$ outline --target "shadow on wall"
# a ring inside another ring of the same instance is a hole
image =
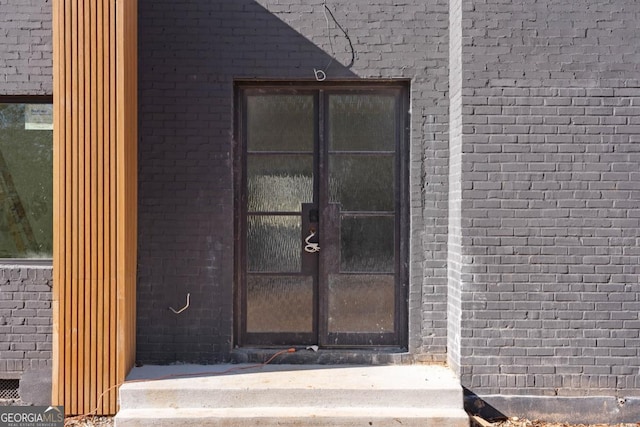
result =
[[[357,78],[341,61],[348,63],[352,56],[346,49],[347,43],[338,28],[332,25],[333,47],[340,58],[333,58],[294,28],[298,28],[330,49],[322,0],[302,1],[298,4],[275,5],[269,10],[252,0],[195,0],[189,1],[139,0],[139,193],[138,360],[143,363],[169,363],[173,362],[212,363],[228,360],[232,344],[233,310],[233,155],[233,79],[299,79],[314,80],[314,69],[325,71],[329,79]],[[187,293],[191,294],[191,307],[178,315],[169,312],[168,306],[182,307]]]
[[[637,421],[640,413],[640,398],[636,396],[623,397],[619,396],[561,396],[519,395],[502,395],[498,394],[479,396],[464,387],[464,408],[470,415],[477,415],[485,420],[495,422],[512,417],[546,420],[545,422],[556,422],[563,423],[568,421],[577,424],[597,424],[601,426],[603,422],[614,423],[628,423]]]
[[[280,17],[299,27],[319,40],[331,50],[339,51],[340,60],[349,63],[351,54],[343,51],[344,37],[332,18],[331,9],[326,14],[322,1],[307,1],[300,5],[276,5],[270,11],[252,0],[219,0],[214,2],[199,0],[175,3],[140,0],[140,12],[141,84],[145,87],[145,73],[175,74],[169,80],[188,84],[198,80],[202,83],[209,82],[225,81],[231,78],[315,79],[314,69],[326,71],[329,78],[352,78],[356,76],[347,68],[285,22]],[[329,34],[334,42],[329,44]],[[328,21],[331,29],[327,30]]]
[[[464,407],[467,412],[472,415],[477,415],[488,421],[494,422],[507,419],[508,417],[497,409],[485,401],[480,397],[465,387],[463,387],[464,395]]]

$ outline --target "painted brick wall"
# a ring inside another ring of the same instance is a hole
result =
[[[0,376],[17,377],[23,372],[29,370],[37,370],[51,367],[51,346],[52,324],[51,299],[52,276],[50,267],[36,267],[6,266],[0,269]]]
[[[640,377],[637,363],[640,353],[640,130],[640,3],[634,0],[602,1],[598,0],[464,1],[462,23],[462,218],[463,262],[460,286],[462,311],[461,358],[462,384],[479,394],[534,395],[640,395]]]
[[[326,2],[353,42],[356,56],[352,68],[347,42],[330,20],[334,59],[327,54],[331,49],[322,0],[251,0],[191,1],[140,0],[140,166],[138,322],[138,358],[144,362],[212,362],[227,359],[232,346],[233,256],[233,80],[240,78],[286,79],[314,79],[314,68],[325,70],[329,80],[351,78],[411,78],[411,153],[410,178],[412,238],[410,245],[410,349],[422,358],[444,360],[446,351],[446,263],[448,144],[448,1],[409,0],[399,2],[330,0]],[[191,307],[178,317],[167,309],[183,305],[187,292],[191,293]]]
[[[52,267],[6,264],[0,264],[0,377],[20,378],[22,372],[51,369],[51,303]],[[46,0],[0,0],[0,98],[5,95],[52,95],[51,1]]]
[[[226,359],[232,344],[233,187],[232,180],[233,78],[313,79],[313,68],[326,69],[329,79],[395,77],[412,78],[411,163],[411,239],[410,348],[422,360],[445,360],[448,324],[449,363],[462,375],[463,384],[478,394],[551,395],[639,394],[640,309],[640,150],[640,4],[632,0],[442,1],[366,2],[328,1],[355,44],[356,60],[351,68],[345,41],[333,27],[335,59],[327,70],[330,47],[321,1],[140,1],[140,167],[139,358],[146,362],[212,362]],[[0,266],[0,375],[50,367],[50,267]],[[0,2],[0,95],[51,94],[50,1],[12,0]],[[186,292],[192,292],[192,308],[178,318],[166,309],[182,303]],[[451,123],[451,157],[447,143]],[[450,123],[448,84],[451,88]]]
[[[51,0],[5,0],[0,3],[0,95],[52,95],[52,53],[51,22]]]
[[[458,375],[460,374],[461,292],[462,237],[461,233],[462,221],[461,211],[462,155],[462,19],[462,0],[451,0],[450,5],[449,21],[450,39],[449,47],[450,55],[449,95],[450,99],[449,116],[450,130],[449,141],[449,171],[448,244],[448,295],[447,318],[448,325],[447,332],[447,361],[449,365]]]

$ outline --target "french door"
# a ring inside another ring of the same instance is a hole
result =
[[[269,86],[243,85],[238,87],[238,138],[237,175],[238,199],[236,268],[237,272],[237,331],[239,345],[272,346],[317,344],[323,347],[404,347],[406,338],[407,238],[405,117],[406,113],[406,91],[403,85],[386,84],[378,86]]]

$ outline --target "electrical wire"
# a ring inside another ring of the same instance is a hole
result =
[[[314,69],[316,80],[323,81],[326,79],[326,72],[332,64],[335,56],[335,52],[333,44],[330,22],[329,21],[329,15],[337,27],[341,30],[349,45],[351,56],[350,62],[346,66],[346,68],[351,68],[355,62],[355,50],[352,41],[347,32],[337,20],[334,14],[328,6],[326,0],[323,1],[323,14],[325,19],[331,54],[330,59],[324,69]]]
[[[351,58],[349,63],[346,67],[348,68],[352,67],[355,61],[355,50],[351,39],[346,31],[338,21],[331,10],[327,5],[325,0],[324,5],[323,3],[325,14],[326,19],[326,12],[328,12],[337,27],[341,30],[345,37],[348,42],[350,48],[351,54]],[[336,54],[333,52],[333,48],[330,37],[330,42],[332,54]],[[327,27],[328,25],[328,18],[327,20]]]

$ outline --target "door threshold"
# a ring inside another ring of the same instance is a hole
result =
[[[323,365],[336,364],[371,365],[409,364],[413,362],[412,355],[404,349],[397,347],[387,347],[367,349],[338,349],[322,348],[315,350],[306,346],[293,346],[289,347],[271,347],[267,348],[241,347],[233,349],[230,355],[231,363],[263,363],[271,358],[277,353],[292,347],[296,352],[285,352],[275,357],[268,363],[273,364],[316,364]]]

